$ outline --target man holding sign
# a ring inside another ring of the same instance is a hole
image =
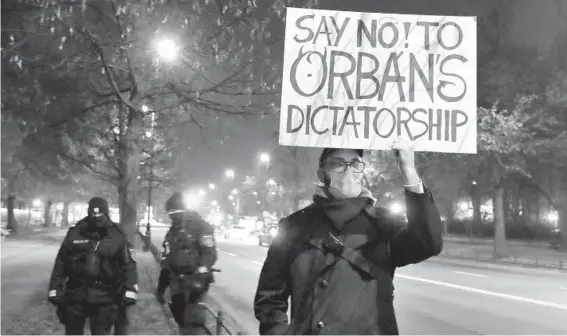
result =
[[[260,323],[259,334],[399,334],[393,306],[394,289],[393,282],[394,272],[397,267],[420,262],[440,253],[442,249],[442,228],[440,216],[431,193],[422,183],[415,168],[413,143],[407,140],[397,140],[392,147],[405,182],[406,195],[407,224],[384,208],[374,207],[375,201],[369,190],[362,187],[360,176],[364,168],[363,150],[324,148],[319,161],[318,177],[322,183],[313,197],[313,204],[281,220],[278,234],[270,247],[261,272],[254,304],[255,314]],[[287,315],[289,298],[291,298],[291,324]]]
[[[260,323],[260,334],[399,334],[393,306],[395,268],[423,261],[442,251],[442,228],[440,216],[431,193],[422,183],[414,164],[414,150],[476,154],[476,18],[382,14],[287,8],[279,141],[280,145],[324,148],[319,161],[318,177],[322,184],[315,192],[313,204],[281,220],[278,234],[271,245],[261,272],[255,299],[255,314]],[[377,207],[370,191],[362,187],[360,175],[364,170],[363,149],[383,150],[392,148],[405,183],[407,223],[384,208]],[[291,307],[291,322],[286,314]]]

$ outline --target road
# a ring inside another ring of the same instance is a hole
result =
[[[567,334],[567,325],[564,320],[567,315],[567,277],[562,274],[543,274],[537,270],[527,274],[495,269],[448,265],[433,260],[402,268],[397,271],[395,280],[396,292],[395,304],[401,334]],[[257,333],[257,323],[253,315],[253,299],[260,270],[268,248],[258,246],[253,242],[238,242],[218,239],[219,259],[216,266],[222,269],[222,273],[218,274],[211,295],[229,313],[240,322],[246,333]],[[166,230],[161,228],[152,231],[152,241],[161,245]]]

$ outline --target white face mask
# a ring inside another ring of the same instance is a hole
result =
[[[354,173],[352,173],[351,169],[347,169],[344,173],[336,174],[338,173],[329,174],[330,181],[329,192],[334,196],[339,199],[346,198],[351,198],[356,197],[360,195],[362,191],[362,186],[360,181]]]

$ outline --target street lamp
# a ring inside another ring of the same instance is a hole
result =
[[[41,200],[37,199],[35,199],[34,201],[33,199],[32,206],[37,208],[41,206],[42,204]]]
[[[209,189],[214,190],[216,188],[215,184],[211,183],[209,185]]]
[[[237,195],[238,193],[238,189],[233,189],[231,192],[232,195]]]
[[[159,57],[167,61],[172,61],[176,59],[179,55],[180,48],[177,45],[173,40],[169,39],[166,38],[159,41],[158,41],[156,50],[157,50]]]
[[[390,210],[394,213],[401,213],[403,208],[400,203],[393,203],[392,205],[391,203]]]
[[[260,161],[268,166],[269,166],[270,160],[270,155],[267,153],[264,152],[260,153]]]
[[[227,169],[225,172],[225,177],[226,177],[230,179],[234,178],[235,174],[234,170],[230,169]]]
[[[268,185],[272,186],[276,185],[276,183],[273,179],[269,179],[267,182]]]
[[[201,188],[198,192],[201,197],[204,197],[206,195],[206,191],[202,189]]]

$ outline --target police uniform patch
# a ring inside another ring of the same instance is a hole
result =
[[[201,238],[201,245],[208,247],[213,247],[214,245],[214,237],[211,235],[203,235]]]
[[[129,248],[129,252],[130,256],[133,261],[136,261],[136,256],[135,249],[131,248]]]

